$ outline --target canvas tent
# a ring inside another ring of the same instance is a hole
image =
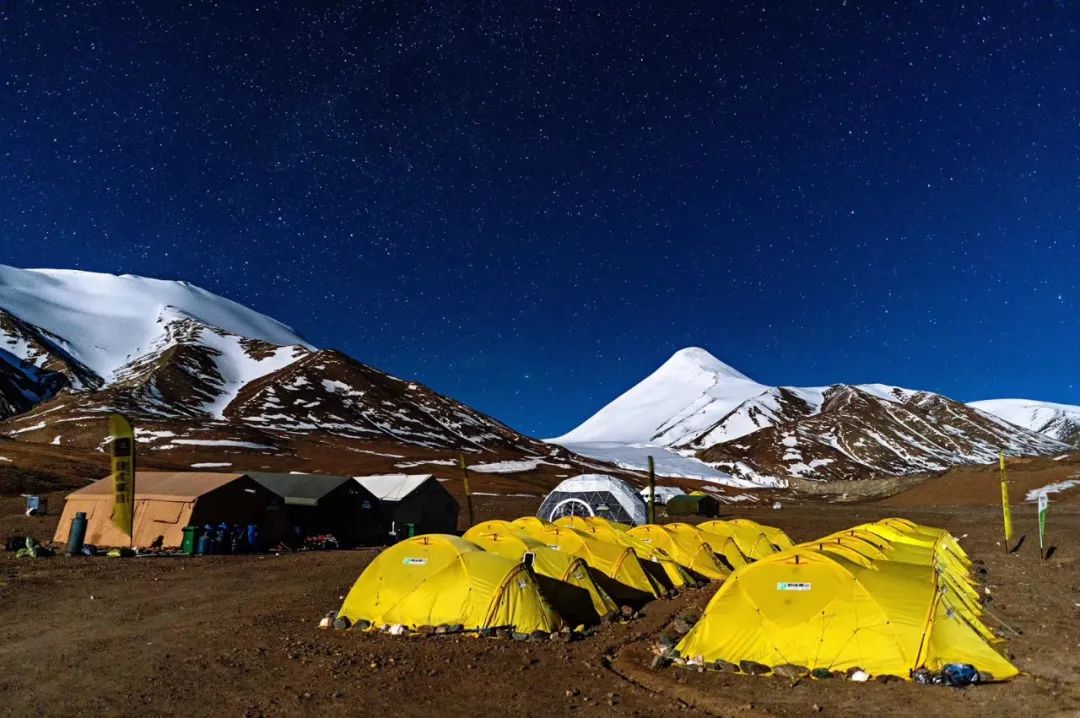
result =
[[[460,508],[456,500],[443,488],[438,480],[430,474],[386,474],[354,477],[356,481],[379,500],[385,528],[396,538],[408,538],[408,524],[413,524],[414,534],[435,533],[456,533]]]
[[[162,548],[179,548],[182,541],[182,530],[185,526],[226,523],[243,525],[258,524],[264,542],[274,544],[283,536],[286,526],[282,499],[246,475],[233,473],[184,472],[137,472],[135,486],[135,501],[132,546],[142,548],[151,547],[160,536]],[[112,478],[104,478],[68,495],[54,540],[59,543],[67,542],[71,522],[77,512],[84,512],[88,521],[85,542],[90,545],[124,547],[129,545],[129,538],[113,526],[111,519],[113,508]]]
[[[346,597],[339,614],[354,623],[364,619],[374,628],[399,625],[414,629],[424,626],[459,625],[468,630],[507,627],[523,633],[558,631],[563,621],[542,596],[535,580],[524,564],[484,550],[462,538],[441,534],[429,534],[402,541],[382,551],[364,570]]]
[[[654,486],[654,497],[655,504],[661,506],[666,505],[669,500],[677,496],[685,495],[684,491],[678,487],[666,486]],[[649,489],[647,486],[639,492],[642,498],[647,504],[649,499]]]
[[[552,522],[566,516],[596,516],[620,523],[635,525],[647,523],[647,506],[638,493],[625,482],[612,476],[601,474],[584,474],[563,481],[553,489],[543,501],[537,513],[539,518]]]
[[[331,533],[342,545],[370,544],[380,541],[385,533],[378,498],[350,477],[295,473],[278,473],[248,472],[248,476],[284,500],[291,536],[304,537]]]
[[[704,494],[692,494],[673,497],[665,504],[667,516],[699,516],[714,517],[719,514],[719,502],[711,496]]]

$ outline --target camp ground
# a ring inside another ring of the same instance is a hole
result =
[[[56,559],[11,565],[28,578],[0,588],[12,624],[6,635],[39,687],[49,683],[34,657],[48,655],[30,616],[64,625],[85,610],[145,611],[146,600],[185,606],[162,617],[158,632],[173,644],[230,661],[267,696],[253,699],[272,713],[271,700],[313,706],[331,715],[357,708],[402,712],[399,705],[442,705],[447,694],[489,715],[497,706],[529,715],[531,706],[511,691],[497,701],[492,693],[527,676],[546,713],[564,714],[593,704],[600,715],[683,715],[685,704],[704,714],[743,714],[746,702],[764,714],[791,715],[792,706],[820,705],[829,713],[899,715],[899,709],[937,716],[945,705],[959,714],[1021,715],[1032,706],[1049,711],[1063,699],[1027,674],[1070,664],[1060,645],[1070,637],[1068,577],[1057,570],[1030,584],[1034,555],[1004,553],[988,512],[942,519],[940,513],[859,506],[821,509],[788,504],[784,509],[726,507],[720,519],[631,526],[592,516],[563,517],[552,523],[534,516],[543,497],[481,497],[474,497],[481,516],[496,516],[458,534],[421,534],[359,550],[183,559]],[[136,640],[136,626],[119,622],[112,629],[150,665],[177,650],[159,648],[159,637]],[[975,665],[984,684],[959,692],[931,682],[951,664]],[[262,494],[250,475],[235,484],[245,496],[263,497],[288,519],[301,486]],[[694,570],[702,543],[719,559],[742,558],[712,581]],[[173,490],[167,502],[189,504],[194,517],[215,494],[207,483],[203,492]],[[202,696],[205,667],[196,678],[181,662],[171,674],[188,695]],[[223,706],[244,706],[249,693],[225,681],[215,689]],[[359,687],[377,679],[393,686],[414,681],[414,687],[393,697]],[[664,551],[656,537],[673,534],[698,538]],[[130,683],[129,688],[163,710],[156,691]],[[1030,605],[1058,612],[1031,621]],[[77,641],[67,649],[76,660],[89,659]],[[467,678],[479,670],[487,677],[483,691]],[[194,620],[210,639],[188,638]],[[861,640],[835,643],[838,629]],[[16,690],[11,695],[20,707],[32,699]],[[60,513],[24,521],[61,521]],[[325,633],[315,625],[332,611]],[[893,639],[877,641],[887,624]],[[50,700],[82,702],[54,693]],[[337,671],[333,685],[318,682]],[[296,688],[283,694],[283,679]]]

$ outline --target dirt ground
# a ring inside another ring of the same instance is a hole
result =
[[[1080,509],[1054,504],[1049,531],[1055,550],[1048,561],[1039,562],[1033,510],[1016,511],[1017,529],[1025,538],[1017,551],[1007,555],[1000,544],[999,512],[983,507],[902,509],[877,505],[833,506],[803,503],[776,510],[748,508],[738,513],[784,528],[798,541],[861,522],[896,514],[951,530],[974,557],[984,559],[989,569],[990,610],[1022,634],[1006,645],[1025,675],[1005,684],[959,689],[910,685],[759,678],[673,668],[649,671],[650,647],[678,613],[703,609],[715,585],[646,605],[642,619],[606,626],[593,636],[570,644],[456,637],[414,638],[317,630],[317,621],[338,603],[377,549],[242,557],[91,559],[57,558],[31,560],[0,554],[0,715],[349,715],[442,716],[523,715],[667,716],[678,715],[937,715],[960,716],[1080,715],[1080,571]],[[535,509],[536,499],[486,496],[477,506],[478,518],[517,516]],[[18,500],[5,499],[0,531],[33,530],[48,536],[57,517],[17,518]]]

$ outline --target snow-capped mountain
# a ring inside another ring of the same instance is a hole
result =
[[[688,348],[677,352],[658,369],[570,432],[549,441],[586,455],[609,458],[619,454],[618,446],[632,446],[642,455],[644,448],[672,452],[742,479],[773,486],[791,479],[824,480],[870,478],[943,470],[951,465],[992,461],[1002,449],[1012,455],[1055,453],[1068,448],[1059,441],[937,394],[878,384],[813,387],[773,387],[757,383],[700,348]]]
[[[394,461],[462,450],[501,459],[551,457],[555,448],[524,436],[497,421],[415,382],[398,379],[333,350],[317,350],[290,328],[270,318],[187,283],[71,271],[17,269],[0,265],[0,434],[23,441],[96,449],[103,444],[103,415],[119,410],[133,420],[146,457],[198,468],[227,468],[242,460],[244,468],[290,467],[302,458],[305,469],[315,461],[326,470],[352,470],[347,458],[381,460],[383,469],[394,469]]]
[[[1080,447],[1080,406],[1020,399],[998,399],[970,402],[968,406],[993,414],[1009,422],[1069,444],[1075,447]]]

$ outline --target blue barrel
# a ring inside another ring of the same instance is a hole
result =
[[[84,542],[88,524],[85,512],[77,512],[71,523],[67,548],[68,555],[77,555],[81,552]]]
[[[198,537],[196,552],[197,555],[208,555],[213,553],[213,527],[208,524],[203,527],[202,534]]]
[[[247,541],[248,549],[253,552],[261,551],[260,538],[261,540],[258,524],[249,524],[246,529],[247,535]]]
[[[230,554],[231,544],[229,533],[229,525],[223,521],[217,527],[215,533],[215,547],[214,552],[218,554]]]

